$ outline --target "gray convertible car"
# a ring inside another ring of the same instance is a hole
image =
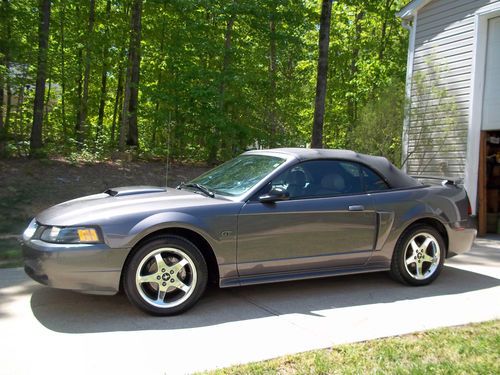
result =
[[[153,315],[173,315],[187,310],[201,297],[209,280],[225,287],[388,270],[393,278],[403,283],[416,286],[429,284],[438,277],[445,259],[470,249],[476,234],[470,220],[470,205],[465,190],[451,179],[426,184],[403,173],[384,158],[364,155],[350,151],[305,149],[273,149],[247,152],[176,188],[149,187],[145,186],[116,188],[56,205],[37,215],[23,234],[23,250],[26,273],[36,281],[52,287],[99,294],[114,294],[122,289],[134,305]]]

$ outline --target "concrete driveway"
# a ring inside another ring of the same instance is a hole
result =
[[[132,308],[123,295],[111,297],[91,296],[46,288],[28,280],[21,269],[0,269],[0,374],[175,374],[222,367],[351,342],[407,333],[421,330],[500,318],[500,237],[477,240],[473,251],[448,261],[439,279],[433,285],[418,288],[406,287],[393,282],[383,273],[361,275],[220,290],[212,287],[197,306],[184,315],[168,318],[150,317]]]

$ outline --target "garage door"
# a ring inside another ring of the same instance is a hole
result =
[[[485,83],[483,103],[482,130],[500,130],[500,17],[489,19],[488,24],[488,34],[487,47],[486,64]]]

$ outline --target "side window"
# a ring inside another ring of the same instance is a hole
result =
[[[302,164],[293,167],[283,173],[272,181],[270,185],[266,188],[270,190],[270,189],[276,187],[281,187],[287,190],[290,195],[291,199],[305,196],[308,187],[310,182],[310,177],[304,169]]]
[[[364,191],[360,167],[358,164],[349,162],[332,160],[316,160],[302,163],[291,168],[273,180],[269,188],[278,186],[286,189],[289,193],[291,199],[334,196],[340,195],[361,193]]]
[[[365,186],[365,190],[368,191],[377,191],[389,189],[389,187],[383,179],[376,173],[370,169],[364,166],[360,168],[362,168],[363,180]]]

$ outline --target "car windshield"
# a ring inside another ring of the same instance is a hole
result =
[[[236,196],[243,194],[249,190],[270,173],[283,163],[285,159],[279,157],[263,155],[242,155],[207,172],[191,181],[190,184],[199,184],[216,193],[221,195]]]

